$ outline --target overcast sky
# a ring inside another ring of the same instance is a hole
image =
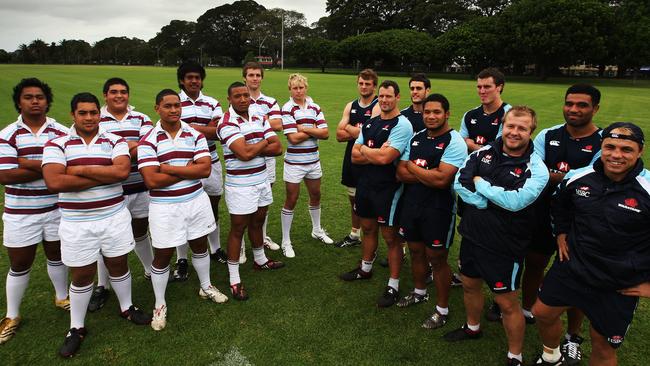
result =
[[[233,1],[219,0],[215,1],[187,0],[158,0],[152,1],[120,0],[0,0],[0,49],[12,52],[22,43],[28,44],[32,41],[39,38],[47,43],[56,42],[65,39],[82,39],[92,44],[97,41],[110,36],[119,36],[136,37],[146,41],[154,37],[160,29],[174,19],[194,21],[207,10]],[[305,14],[308,25],[326,15],[326,0],[255,0],[267,8],[279,8],[298,11]]]

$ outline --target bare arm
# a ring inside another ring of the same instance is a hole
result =
[[[364,145],[359,144],[355,144],[352,149],[351,154],[351,159],[352,163],[362,165],[368,164],[370,163],[368,159],[361,153],[361,149]]]
[[[160,173],[171,175],[183,179],[198,179],[207,178],[211,172],[211,158],[206,156],[194,161],[190,161],[186,166],[174,166],[167,164],[161,164],[160,169]]]
[[[273,136],[267,139],[268,144],[262,151],[261,155],[266,156],[278,156],[282,154],[282,146],[278,137],[277,136]]]
[[[42,174],[28,168],[22,167],[21,163],[19,168],[3,170],[0,171],[0,184],[6,185],[9,184],[16,184],[30,182],[42,178]]]
[[[304,127],[300,125],[298,125],[298,131],[306,134],[313,138],[325,140],[329,138],[329,132],[327,128],[319,128],[315,126],[313,127]]]
[[[243,137],[235,140],[228,146],[230,150],[234,153],[237,159],[244,161],[248,161],[253,159],[261,154],[265,148],[269,145],[269,141],[265,139],[253,144],[247,144]]]
[[[126,155],[122,155],[115,158],[112,165],[103,166],[93,165],[68,166],[65,170],[67,174],[92,179],[103,184],[111,184],[123,181],[128,178],[130,170],[130,158]]]
[[[43,177],[49,191],[53,193],[66,192],[76,192],[91,188],[103,184],[103,183],[93,179],[74,175],[66,174],[66,167],[61,164],[50,163],[43,166]]]
[[[346,128],[349,124],[349,117],[351,109],[351,101],[345,106],[341,120],[337,126],[336,133],[336,138],[338,142],[342,142],[351,140],[355,138],[348,132]]]
[[[365,156],[369,163],[377,165],[386,165],[391,163],[400,156],[400,151],[390,146],[390,141],[386,141],[379,149],[370,148],[362,144],[359,151]]]
[[[269,118],[268,121],[273,131],[278,132],[282,131],[282,119],[280,118]]]
[[[556,186],[564,179],[565,173],[555,172],[549,171],[550,179],[550,184],[554,187]]]
[[[215,140],[218,138],[217,135],[217,130],[215,121],[213,120],[206,126],[198,125],[194,124],[190,124],[190,126],[196,130],[204,135],[206,139],[211,140]]]
[[[411,161],[400,161],[397,167],[397,173],[396,173],[398,180],[404,183],[408,183],[411,184],[419,182],[416,176],[412,173],[411,173],[407,167],[409,162]]]
[[[295,145],[305,141],[309,139],[311,136],[303,132],[294,132],[296,133],[292,133],[286,134],[287,140],[293,145]]]
[[[476,144],[473,139],[469,138],[465,138],[465,141],[468,147],[468,152],[470,153],[479,149],[483,147],[483,145]]]
[[[161,166],[147,166],[139,169],[145,184],[149,189],[158,189],[170,186],[179,182],[183,180],[182,178],[169,174],[161,173]]]
[[[437,168],[427,170],[418,166],[411,161],[407,161],[407,170],[414,175],[419,182],[429,187],[441,189],[445,189],[450,187],[452,183],[458,168],[450,164],[440,162]]]
[[[127,141],[128,148],[129,150],[129,154],[131,157],[131,161],[136,162],[137,162],[137,152],[138,142],[136,141]]]

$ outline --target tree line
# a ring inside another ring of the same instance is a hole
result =
[[[22,45],[14,52],[0,51],[0,62],[29,63],[83,64],[176,65],[183,60],[194,59],[205,65],[224,66],[237,66],[260,55],[270,56],[276,65],[282,56],[282,37],[284,41],[284,63],[288,66],[334,67],[349,68],[373,67],[382,70],[417,71],[434,71],[457,70],[475,72],[487,66],[498,66],[516,74],[531,72],[543,77],[557,73],[563,67],[574,65],[592,65],[601,76],[609,65],[615,65],[619,76],[638,71],[650,64],[650,2],[644,0],[327,0],[327,15],[309,26],[303,13],[276,8],[268,9],[252,0],[239,0],[232,3],[209,9],[195,21],[173,20],[148,41],[125,37],[110,37],[92,44],[82,40],[65,40],[49,44],[39,39]]]

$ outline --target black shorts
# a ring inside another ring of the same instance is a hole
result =
[[[475,243],[463,238],[461,242],[459,257],[460,264],[459,269],[462,274],[471,278],[482,278],[490,288],[493,293],[508,293],[517,290],[520,286],[521,273],[523,268],[522,264],[522,260],[517,260],[505,257],[488,250],[480,246]]]
[[[407,242],[422,242],[428,247],[435,250],[442,249],[448,249],[453,242],[455,230],[455,214],[448,210],[422,205],[404,205],[400,210],[400,218],[399,233]]]
[[[397,205],[403,190],[402,184],[390,184],[382,187],[362,186],[358,186],[355,197],[354,211],[359,217],[369,219],[376,219],[379,224],[386,226],[397,226],[399,221],[397,219]]]
[[[609,345],[616,349],[621,345],[631,322],[638,303],[638,297],[622,295],[614,290],[606,290],[594,287],[576,278],[569,271],[567,265],[556,259],[543,281],[538,296],[541,302],[549,306],[564,307],[566,306],[580,308],[591,322],[591,326],[600,334],[607,338]]]
[[[342,168],[342,173],[341,184],[347,187],[353,188],[357,187],[359,175],[361,174],[361,169],[357,164],[353,164],[349,161],[344,160]]]
[[[556,240],[552,233],[552,229],[551,225],[549,221],[543,221],[537,223],[533,231],[532,241],[528,249],[528,252],[532,252],[544,255],[549,257],[556,253],[557,249],[557,245]]]

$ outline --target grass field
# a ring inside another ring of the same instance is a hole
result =
[[[67,362],[73,364],[161,365],[312,364],[362,365],[409,364],[498,365],[504,363],[506,348],[505,334],[499,324],[483,322],[484,336],[481,340],[463,344],[448,344],[440,338],[443,333],[464,323],[462,290],[452,289],[450,322],[443,330],[428,331],[419,327],[432,310],[434,302],[406,309],[378,309],[374,303],[385,287],[388,270],[376,265],[373,280],[346,284],[336,278],[339,273],[352,269],[361,254],[359,248],[345,249],[324,246],[310,237],[310,225],[304,188],[296,212],[292,234],[297,257],[287,261],[287,268],[273,273],[254,273],[250,261],[242,266],[241,274],[251,296],[248,302],[230,301],[222,306],[199,300],[197,276],[193,271],[189,281],[183,284],[171,283],[166,291],[169,310],[167,329],[156,333],[149,327],[135,327],[119,318],[116,297],[112,296],[105,308],[87,316],[86,325],[90,332],[78,356]],[[0,127],[13,122],[17,116],[11,100],[11,88],[23,77],[35,76],[48,82],[53,89],[55,100],[49,115],[66,125],[70,125],[69,100],[78,91],[91,91],[100,97],[103,81],[112,76],[124,77],[131,84],[131,104],[156,120],[153,110],[155,94],[162,88],[177,88],[174,68],[142,67],[0,65]],[[39,252],[21,310],[23,323],[16,337],[0,348],[0,365],[31,365],[63,363],[56,354],[69,325],[69,315],[53,307],[53,290],[45,272],[45,257]],[[349,206],[345,192],[339,182],[344,145],[336,142],[334,131],[345,103],[356,97],[355,76],[308,73],[310,85],[309,93],[322,108],[329,123],[331,139],[320,144],[323,169],[323,225],[336,241],[349,231]],[[603,96],[596,122],[603,127],[616,120],[636,121],[650,134],[650,82],[633,84],[629,81],[597,81],[593,83],[601,89]],[[565,90],[575,80],[561,79],[548,82],[508,82],[505,88],[504,100],[512,104],[528,104],[539,113],[540,129],[562,122],[561,108]],[[620,365],[645,365],[649,363],[648,344],[650,337],[650,301],[642,300],[625,343],[619,352]],[[474,80],[436,79],[432,80],[432,91],[445,94],[451,101],[452,126],[457,129],[463,112],[478,105]],[[219,99],[226,109],[226,88],[231,82],[242,79],[238,69],[209,69],[203,92]],[[144,280],[139,262],[132,256],[134,303],[150,311],[153,307],[154,298],[150,283]],[[288,99],[287,71],[267,71],[262,91],[283,103]],[[278,182],[274,188],[275,201],[270,210],[269,233],[277,242],[280,238],[280,210],[284,197],[284,188],[281,183],[282,163],[278,161]],[[525,360],[530,361],[541,347],[536,328],[528,326],[524,351]],[[225,265],[212,264],[212,281],[223,291],[228,290],[228,275]],[[0,312],[5,312],[4,277],[9,265],[3,249],[0,254]],[[413,287],[408,263],[403,270],[401,289],[403,295]],[[222,203],[220,215],[222,242],[228,233],[228,211]],[[407,78],[396,78],[403,90],[402,108],[408,106]],[[458,235],[449,263],[455,262],[458,251]],[[382,257],[386,246],[380,245]],[[589,345],[584,348],[588,357]]]

